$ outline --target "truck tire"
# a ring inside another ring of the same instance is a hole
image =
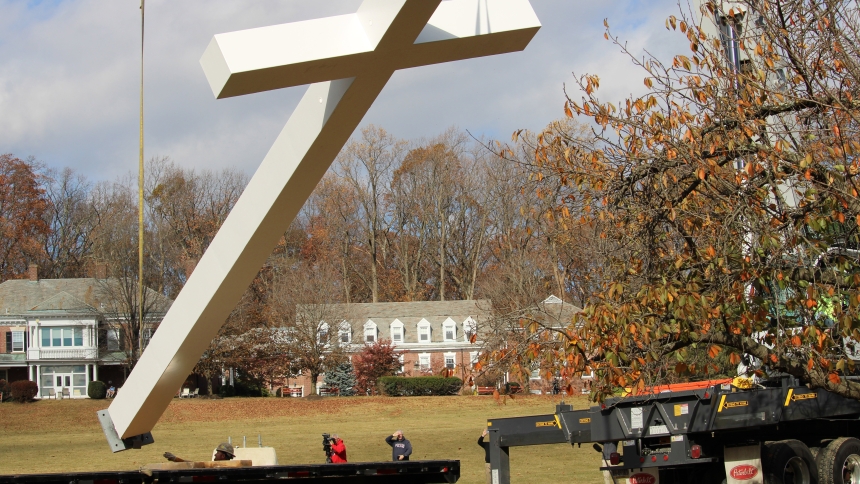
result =
[[[764,478],[766,484],[819,484],[818,471],[815,460],[807,446],[796,439],[765,443],[763,456]]]
[[[827,446],[822,448],[816,459],[819,473],[820,484],[860,484],[860,440],[848,437],[843,437],[831,441]]]

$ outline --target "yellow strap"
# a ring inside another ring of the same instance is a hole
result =
[[[789,406],[793,392],[793,389],[791,388],[790,387],[787,393],[787,396],[785,400],[784,406]]]
[[[726,394],[722,395],[718,409],[718,413],[722,411],[724,407],[726,398]]]

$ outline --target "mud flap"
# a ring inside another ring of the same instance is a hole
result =
[[[724,447],[724,462],[726,474],[726,484],[763,484],[764,480],[763,476],[761,460],[761,447],[758,443],[757,445],[736,447]]]

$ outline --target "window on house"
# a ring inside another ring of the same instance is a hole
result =
[[[405,356],[402,352],[398,357],[399,363],[400,363],[400,367],[399,371],[401,374],[405,372]]]
[[[445,353],[444,355],[445,367],[450,369],[454,369],[456,365],[455,357],[455,353]]]
[[[41,330],[41,347],[70,347],[74,346],[78,347],[83,346],[83,328],[59,328],[43,327]]]
[[[475,321],[470,317],[463,322],[464,330],[464,341],[469,342],[471,341],[471,337],[477,333],[477,325]]]
[[[421,370],[429,370],[430,368],[430,354],[426,353],[421,353],[423,354],[419,354],[418,361],[419,365],[418,365]]]
[[[25,348],[24,339],[25,331],[11,331],[11,352],[23,352]]]
[[[155,330],[151,328],[148,328],[144,330],[143,335],[142,348],[144,349],[148,346],[151,339],[153,335]]]
[[[119,330],[118,328],[108,328],[106,332],[106,343],[105,343],[107,351],[119,351],[121,350]]]
[[[317,342],[321,344],[327,343],[328,339],[328,332],[329,328],[327,323],[323,322],[318,326],[317,337]]]
[[[427,321],[423,321],[419,323],[418,328],[419,342],[423,343],[427,343],[431,342],[431,330],[430,325]]]
[[[344,321],[339,328],[339,340],[341,344],[351,344],[351,327],[348,323]]]
[[[364,325],[364,339],[365,343],[373,343],[377,341],[377,325],[371,321],[370,321]]]
[[[401,344],[404,340],[404,327],[402,323],[398,321],[394,321],[396,322],[392,323],[390,328],[391,334],[391,339],[394,344]]]
[[[456,341],[456,323],[449,319],[444,323],[443,327],[444,341]]]

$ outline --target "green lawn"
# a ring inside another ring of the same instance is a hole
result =
[[[338,433],[345,441],[350,462],[388,460],[391,452],[383,438],[401,428],[414,447],[413,459],[460,459],[462,483],[483,483],[483,452],[475,443],[488,418],[551,413],[559,397],[527,396],[499,405],[490,397],[450,397],[396,398],[376,397],[329,398],[313,401],[285,398],[233,398],[221,400],[174,400],[153,431],[155,443],[140,450],[112,454],[98,425],[95,411],[105,408],[109,402],[88,400],[43,401],[27,405],[4,403],[0,407],[0,474],[135,469],[144,464],[164,461],[161,454],[167,451],[192,460],[209,460],[214,446],[232,436],[234,445],[241,445],[243,436],[247,436],[248,446],[257,446],[257,435],[262,433],[263,445],[275,447],[280,464],[325,462],[320,442],[322,433]],[[511,448],[511,470],[514,483],[569,482],[587,484],[604,482],[598,470],[600,456],[590,448],[575,449],[565,445]],[[579,409],[586,405],[585,399],[576,399],[573,404]]]

